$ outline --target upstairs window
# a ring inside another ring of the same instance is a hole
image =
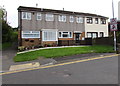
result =
[[[101,18],[101,24],[106,24],[106,19],[105,18]]]
[[[88,24],[92,24],[93,22],[93,21],[92,17],[87,17],[86,23],[87,21]]]
[[[40,31],[22,31],[22,38],[40,38]]]
[[[52,14],[46,14],[46,21],[54,21],[54,15]]]
[[[41,13],[37,13],[37,20],[42,20],[42,14]]]
[[[66,22],[66,16],[64,15],[59,15],[59,21],[62,22]]]
[[[76,20],[77,23],[83,23],[83,17],[77,17]]]
[[[74,22],[74,17],[72,16],[70,16],[70,22]]]
[[[31,13],[27,12],[22,12],[22,19],[32,20],[31,19]]]
[[[99,22],[98,18],[95,18],[95,24],[98,24]]]

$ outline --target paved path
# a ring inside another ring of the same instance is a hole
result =
[[[17,43],[13,43],[12,47],[6,49],[2,51],[2,70],[7,71],[9,69],[10,65],[14,64],[13,59],[14,55],[15,56],[17,52]]]

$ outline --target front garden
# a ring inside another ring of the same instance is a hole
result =
[[[94,53],[110,53],[114,52],[114,50],[112,46],[108,46],[98,45],[93,45],[95,46],[90,46],[76,47],[61,48],[54,48],[50,49],[38,50],[25,53],[18,54],[14,57],[14,61],[17,62],[28,61],[35,60],[41,57],[48,58],[55,58],[65,56],[75,55],[79,54]]]

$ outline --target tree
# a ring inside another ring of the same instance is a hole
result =
[[[12,35],[13,31],[11,26],[7,24],[7,22],[3,19],[5,18],[5,14],[6,10],[4,8],[0,7],[0,17],[2,25],[2,43],[8,42],[12,42]]]

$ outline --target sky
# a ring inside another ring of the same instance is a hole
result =
[[[64,7],[64,10],[69,11],[82,12],[87,13],[91,13],[100,15],[105,16],[111,18],[112,18],[112,0],[4,0],[0,0],[0,6],[4,7],[6,9],[7,13],[7,22],[8,22],[10,26],[14,27],[18,27],[18,13],[17,8],[20,6],[35,7],[36,7],[36,3],[38,4],[38,8],[45,8],[49,9],[62,10]],[[115,17],[118,18],[118,3],[120,0],[113,0],[114,1],[114,5]]]

